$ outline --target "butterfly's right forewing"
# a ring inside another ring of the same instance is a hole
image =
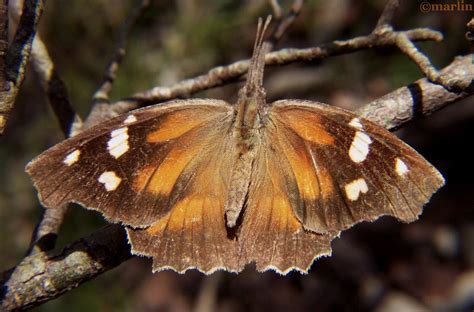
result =
[[[307,229],[320,233],[343,230],[361,221],[372,221],[383,215],[391,215],[405,222],[410,222],[416,220],[433,193],[445,183],[442,175],[418,153],[385,129],[348,111],[315,102],[291,100],[284,100],[273,103],[269,116],[276,133],[274,145],[290,164],[289,171],[295,178],[297,189],[293,194],[300,199],[293,204],[294,213]]]

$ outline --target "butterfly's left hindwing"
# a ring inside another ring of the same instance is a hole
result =
[[[347,111],[319,103],[291,100],[282,100],[272,104],[270,109],[267,130],[273,134],[272,147],[286,157],[292,178],[287,180],[297,186],[293,194],[293,210],[298,219],[304,224],[305,228],[320,233],[343,230],[361,221],[371,221],[383,215],[391,215],[403,221],[408,222],[415,220],[422,211],[422,207],[436,190],[444,184],[444,179],[437,170],[415,151],[392,134],[376,124],[358,117],[354,114]]]
[[[40,200],[46,207],[55,208],[73,201],[81,204],[86,207],[102,212],[107,219],[114,222],[121,222],[134,227],[145,227],[150,225],[169,211],[173,207],[187,187],[187,182],[200,158],[205,157],[215,144],[216,137],[224,136],[230,125],[232,114],[231,107],[223,101],[211,100],[189,100],[169,102],[165,104],[134,111],[87,130],[80,134],[57,145],[43,153],[26,166],[39,193]]]
[[[219,269],[235,272],[240,272],[245,264],[239,263],[236,246],[237,242],[229,236],[225,225],[224,212],[224,204],[228,194],[231,169],[237,157],[237,152],[229,133],[222,136],[214,137],[215,143],[207,155],[202,155],[186,182],[186,187],[182,189],[174,206],[166,215],[158,219],[149,227],[145,229],[135,229],[128,227],[127,230],[133,253],[153,257],[153,271],[159,271],[169,268],[182,272],[195,267],[202,272],[209,273]]]

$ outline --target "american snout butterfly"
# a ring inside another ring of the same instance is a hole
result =
[[[153,257],[153,271],[170,268],[181,273],[192,267],[206,273],[221,269],[239,273],[247,263],[255,262],[258,271],[273,269],[283,274],[295,269],[306,273],[314,259],[331,253],[330,241],[342,231],[361,221],[372,221],[383,215],[391,215],[404,222],[415,221],[433,193],[445,183],[441,174],[414,150],[383,128],[348,111],[316,102],[296,100],[282,100],[267,104],[262,84],[265,52],[264,33],[269,23],[269,19],[263,24],[260,19],[253,54],[246,81],[234,106],[221,100],[205,99],[177,100],[132,111],[89,129],[49,149],[28,164],[26,170],[30,174],[44,206],[54,209],[69,202],[76,202],[87,208],[99,211],[111,222],[120,222],[125,224],[133,254]]]

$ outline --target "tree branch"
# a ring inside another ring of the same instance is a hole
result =
[[[395,130],[411,120],[416,119],[422,116],[426,116],[450,104],[458,101],[474,94],[473,83],[474,85],[474,66],[472,66],[472,55],[458,57],[448,66],[442,69],[440,73],[447,82],[455,80],[469,87],[459,92],[451,91],[438,84],[430,82],[427,78],[420,79],[404,87],[398,89],[380,98],[375,100],[359,109],[356,113],[365,118],[377,123],[390,130]]]
[[[150,0],[138,0],[131,14],[127,18],[122,26],[121,31],[120,29],[115,51],[105,71],[103,80],[97,91],[93,94],[93,102],[109,102],[109,95],[112,89],[112,85],[116,77],[119,67],[122,62],[126,52],[126,43],[133,26],[138,19],[150,4]]]
[[[23,83],[26,65],[30,55],[32,42],[36,32],[38,23],[42,13],[44,4],[44,0],[25,0],[23,7],[22,13],[15,36],[8,50],[5,61],[5,70],[1,73],[2,77],[0,80],[6,82],[0,92],[0,135],[2,135],[9,115],[14,105],[19,89]]]
[[[249,60],[243,60],[224,66],[220,66],[212,69],[205,74],[194,78],[184,80],[169,87],[157,87],[144,91],[136,93],[129,98],[120,100],[102,111],[88,117],[85,127],[87,127],[98,122],[118,115],[137,108],[177,98],[184,98],[188,97],[194,93],[216,87],[236,80],[247,72],[249,64]],[[294,49],[290,48],[268,53],[265,58],[266,65],[285,65],[297,62],[306,61],[318,61],[326,58],[372,48],[377,47],[395,46],[396,36],[400,33],[404,34],[413,41],[438,41],[442,40],[442,36],[439,32],[424,28],[419,28],[414,30],[386,32],[381,34],[373,33],[369,35],[346,40],[335,41],[311,48],[303,49]],[[89,121],[90,118],[93,122]]]
[[[82,283],[114,267],[130,258],[130,248],[127,243],[126,235],[120,225],[110,225],[85,238],[81,239],[62,250],[51,251],[46,253],[41,253],[27,257],[16,267],[2,274],[0,281],[3,286],[0,292],[0,310],[21,309],[34,306],[52,299],[78,286]],[[452,92],[423,78],[392,92],[368,104],[357,111],[359,115],[378,123],[388,129],[395,129],[420,116],[432,113],[450,103],[454,103],[474,93],[472,87],[465,92],[458,93]],[[466,65],[471,63],[471,56],[457,57],[451,64],[442,70],[442,74],[448,77],[455,77],[463,81],[474,81],[474,68]]]
[[[8,13],[8,0],[2,0],[0,3],[0,90],[4,90],[7,85],[5,71],[6,61],[6,57],[8,49],[8,26],[9,22]],[[3,119],[0,119],[0,128],[5,125],[1,123]]]
[[[399,0],[389,0],[387,4],[386,4],[382,13],[378,20],[374,31],[385,28],[385,27],[390,26],[391,23],[394,17],[397,10],[398,10],[399,6],[400,5]]]
[[[37,34],[33,43],[31,58],[31,64],[34,71],[38,77],[42,88],[47,96],[48,101],[54,112],[59,122],[62,131],[65,137],[69,137],[71,132],[71,126],[74,124],[80,124],[82,121],[75,111],[70,101],[66,86],[62,79],[61,79],[49,54],[46,46],[39,35]]]
[[[55,298],[102,273],[117,266],[131,257],[124,229],[118,225],[109,225],[99,230],[87,237],[81,239],[62,249],[28,256],[15,268],[5,272],[0,277],[0,311],[21,310],[35,306]]]
[[[279,4],[278,0],[270,0],[276,23],[269,39],[269,50],[272,50],[276,44],[283,36],[296,19],[301,11],[303,6],[304,2],[303,0],[295,0],[292,5],[288,13],[283,17],[283,10]]]

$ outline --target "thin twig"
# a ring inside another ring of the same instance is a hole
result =
[[[272,8],[273,14],[274,19],[278,21],[279,20],[283,17],[283,10],[279,2],[279,0],[269,0],[269,2]]]
[[[121,100],[108,107],[101,112],[88,117],[86,128],[90,125],[136,108],[153,104],[177,98],[184,98],[189,96],[194,93],[219,86],[236,80],[247,72],[249,64],[249,60],[243,60],[224,66],[220,66],[212,69],[205,74],[194,78],[184,80],[169,87],[156,87],[152,89],[136,93],[129,98]],[[396,46],[395,37],[400,33],[406,34],[407,37],[414,41],[439,41],[443,38],[439,32],[424,28],[419,28],[411,30],[396,32],[388,32],[381,34],[371,34],[347,40],[335,41],[312,48],[302,49],[283,49],[268,53],[265,58],[266,65],[284,65],[296,62],[321,60],[326,58],[372,48],[379,47]],[[89,118],[93,118],[94,122],[89,122]]]
[[[19,309],[34,306],[52,299],[109,270],[130,258],[126,236],[120,225],[112,225],[104,229],[99,230],[88,237],[79,240],[62,250],[57,250],[26,257],[17,267],[0,274],[0,310]],[[376,122],[389,129],[395,129],[422,115],[430,113],[474,94],[474,90],[469,89],[470,92],[454,93],[450,92],[444,88],[423,78],[390,93],[361,108],[357,113],[366,118]],[[449,66],[442,70],[442,74],[448,77],[458,76],[462,81],[472,81],[474,77],[474,69],[470,66],[465,66],[471,62],[471,56],[457,57]]]
[[[31,50],[31,64],[40,81],[40,85],[47,96],[47,98],[59,122],[62,131],[65,137],[70,137],[71,128],[74,123],[78,124],[82,123],[82,121],[73,108],[70,102],[66,86],[56,71],[55,66],[43,41],[38,33],[37,33],[33,42]],[[21,16],[22,2],[17,0],[12,6],[11,17],[15,24],[18,24]]]
[[[462,84],[460,80],[454,79],[448,80],[432,65],[430,60],[427,56],[420,52],[410,39],[403,35],[404,34],[399,34],[396,38],[396,43],[400,50],[409,57],[409,59],[413,61],[427,78],[431,81],[441,85],[445,87],[454,91],[460,91],[468,87],[470,84]]]
[[[42,214],[38,223],[33,233],[31,241],[29,250],[27,254],[30,255],[51,250],[55,248],[56,244],[57,237],[61,226],[68,209],[68,205],[66,205],[56,209],[48,209],[41,207],[42,211]]]
[[[119,67],[122,62],[126,52],[126,46],[129,35],[135,23],[149,5],[151,1],[147,0],[138,0],[132,12],[125,21],[120,30],[116,46],[115,51],[107,67],[101,84],[93,96],[93,103],[102,102],[108,102],[113,83],[116,77]]]
[[[102,85],[93,97],[95,104],[85,122],[84,130],[102,121],[116,116],[138,106],[126,101],[118,105],[108,106],[108,93],[110,92],[115,75],[123,56],[120,51],[125,52],[124,48],[126,35],[130,30],[134,20],[137,19],[147,6],[149,1],[142,1],[140,5],[136,9],[134,14],[126,21],[122,30],[117,51],[109,65]],[[296,0],[293,5],[290,11],[284,18],[282,17],[277,23],[276,27],[269,40],[272,43],[268,45],[268,51],[272,49],[274,45],[283,35],[293,22],[299,13],[303,4],[303,0]],[[279,16],[283,14],[278,1],[271,1],[275,14]],[[248,69],[246,68],[238,74],[237,77],[243,74]],[[190,94],[207,88],[203,88],[189,93]],[[166,99],[171,99],[175,97],[169,97]],[[177,93],[176,97],[181,96]],[[229,76],[230,80],[234,78]],[[199,80],[198,76],[195,80]],[[187,84],[186,80],[183,84]],[[218,85],[208,87],[213,87]]]
[[[37,25],[42,14],[44,4],[44,0],[25,0],[23,7],[22,13],[15,36],[8,50],[5,61],[5,80],[4,89],[0,91],[0,135],[3,134],[5,126],[16,99],[19,89],[23,83],[26,65],[30,55],[32,43],[37,29]]]
[[[431,63],[430,59],[420,51],[418,49],[413,42],[413,40],[400,31],[396,36],[392,37],[395,45],[414,62],[426,77],[432,81],[454,91],[461,91],[470,85],[460,84],[460,82],[455,79],[450,80],[446,80]],[[388,32],[393,33],[393,29],[390,24],[399,6],[399,0],[389,0],[382,13],[373,32],[375,34],[380,34],[382,35]]]
[[[8,47],[8,25],[9,21],[8,14],[8,0],[2,0],[0,3],[0,89],[3,93],[7,87],[8,89],[8,85],[6,82],[5,68],[6,58]],[[4,119],[0,118],[0,128],[4,127]]]
[[[472,43],[474,40],[474,18],[472,18],[467,24],[466,26],[468,31],[466,34],[466,39]]]
[[[423,74],[431,80],[436,82],[437,71],[431,64],[429,58],[419,51],[415,45],[405,36],[401,35],[396,37],[396,43],[400,50],[404,53],[422,70]]]
[[[287,29],[291,26],[301,12],[304,2],[303,0],[295,0],[292,5],[288,13],[283,17],[283,11],[278,1],[272,0],[270,2],[272,6],[275,15],[275,20],[276,24],[269,39],[268,38],[269,46],[269,50],[272,50],[276,44],[282,37],[286,33]]]
[[[466,28],[467,26],[467,31],[465,35],[465,37],[468,41],[470,46],[470,50],[472,57],[472,63],[474,67],[474,18],[473,18],[467,23]]]
[[[384,28],[390,25],[399,6],[399,0],[389,0],[384,9],[381,15],[378,20],[374,31]]]
[[[75,111],[70,101],[67,89],[63,81],[58,74],[54,64],[49,55],[47,48],[38,33],[34,39],[31,57],[31,64],[33,69],[39,78],[40,84],[47,96],[47,98],[60,124],[61,129],[65,137],[69,137],[71,132],[71,126],[74,124],[79,124],[83,122]]]
[[[116,116],[113,109],[109,106],[109,96],[120,65],[125,55],[127,39],[134,24],[149,5],[149,0],[137,0],[137,4],[122,26],[118,38],[114,54],[106,68],[103,80],[97,91],[94,93],[92,101],[92,107],[83,127],[74,127],[74,135],[83,130],[102,121]]]

